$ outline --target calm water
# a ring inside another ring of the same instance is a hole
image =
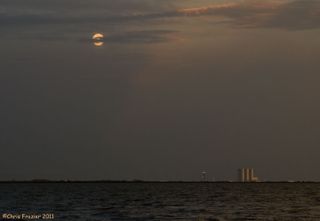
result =
[[[55,220],[97,220],[101,221],[116,220],[126,221],[137,220],[168,220],[172,221],[179,220],[260,220],[320,220],[320,184],[243,184],[229,183],[225,184],[209,183],[183,183],[179,184],[157,183],[131,183],[126,184],[0,184],[0,213],[36,213],[49,212],[55,214]]]

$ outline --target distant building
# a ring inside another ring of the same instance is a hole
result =
[[[201,174],[202,176],[202,180],[203,182],[207,182],[207,172],[203,171]]]
[[[254,170],[251,168],[242,168],[238,170],[238,178],[239,182],[257,182],[259,181],[258,176],[257,178],[254,174]]]

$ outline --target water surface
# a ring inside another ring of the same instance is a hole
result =
[[[102,221],[114,220],[129,221],[138,220],[145,221],[168,220],[172,221],[179,220],[251,220],[320,220],[320,184],[263,184],[213,183],[116,183],[104,184],[0,184],[0,213],[26,213],[34,212],[41,213],[46,212],[55,214],[55,220],[79,220]]]

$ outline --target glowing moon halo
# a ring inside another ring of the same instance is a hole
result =
[[[100,33],[95,33],[95,35],[94,33],[92,37],[93,43],[94,45],[98,47],[102,46],[104,44],[103,39],[104,39],[104,35]]]

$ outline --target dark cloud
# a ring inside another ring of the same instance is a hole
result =
[[[295,1],[282,6],[278,8],[268,20],[264,22],[261,22],[261,26],[266,27],[272,27],[288,29],[311,29],[320,27],[320,1],[313,0],[303,1]]]
[[[144,30],[140,31],[129,31],[118,33],[110,33],[102,40],[106,43],[111,44],[122,43],[120,44],[133,43],[139,44],[158,43],[170,41],[174,39],[174,35],[178,33],[177,31],[169,30]],[[55,41],[74,42],[85,43],[92,42],[91,36],[87,34],[84,38],[85,34],[77,33],[73,35],[67,34],[69,35],[63,35],[56,33],[31,33],[31,34],[20,36],[21,35],[16,36],[12,36],[9,38],[18,40],[20,39],[27,40],[31,40],[36,39],[39,41]]]
[[[228,19],[226,22],[242,28],[271,28],[294,29],[306,29],[319,28],[320,24],[320,2],[315,0],[275,1],[262,1],[251,0],[236,2],[232,2],[192,8],[178,8],[177,4],[171,3],[164,1],[160,3],[153,1],[128,1],[122,0],[116,3],[109,1],[105,2],[97,1],[89,4],[85,2],[76,5],[76,9],[71,12],[67,9],[75,4],[74,0],[70,0],[63,4],[61,1],[55,2],[48,1],[50,4],[56,6],[50,9],[42,3],[35,1],[40,5],[25,12],[22,12],[24,2],[18,0],[14,0],[14,3],[4,2],[0,15],[0,24],[4,27],[22,25],[30,25],[75,24],[79,23],[84,24],[118,24],[132,22],[144,22],[177,17],[190,17],[209,16],[214,18],[219,17]]]
[[[80,11],[82,10],[87,11],[93,9],[99,9],[112,12],[137,11],[157,11],[172,7],[174,1],[168,0],[163,0],[160,2],[157,0],[116,0],[118,1],[106,0],[103,1],[99,0],[93,0],[89,1],[81,0],[45,0],[47,1],[39,0],[32,0],[28,1],[20,0],[2,0],[1,3],[1,8],[13,9],[36,10],[45,10],[61,12],[65,11],[71,14],[76,11]]]
[[[176,31],[166,30],[149,30],[147,31],[136,31],[128,32],[117,35],[113,35],[106,37],[106,41],[110,43],[155,43],[164,42],[170,40],[170,35],[177,33]]]

